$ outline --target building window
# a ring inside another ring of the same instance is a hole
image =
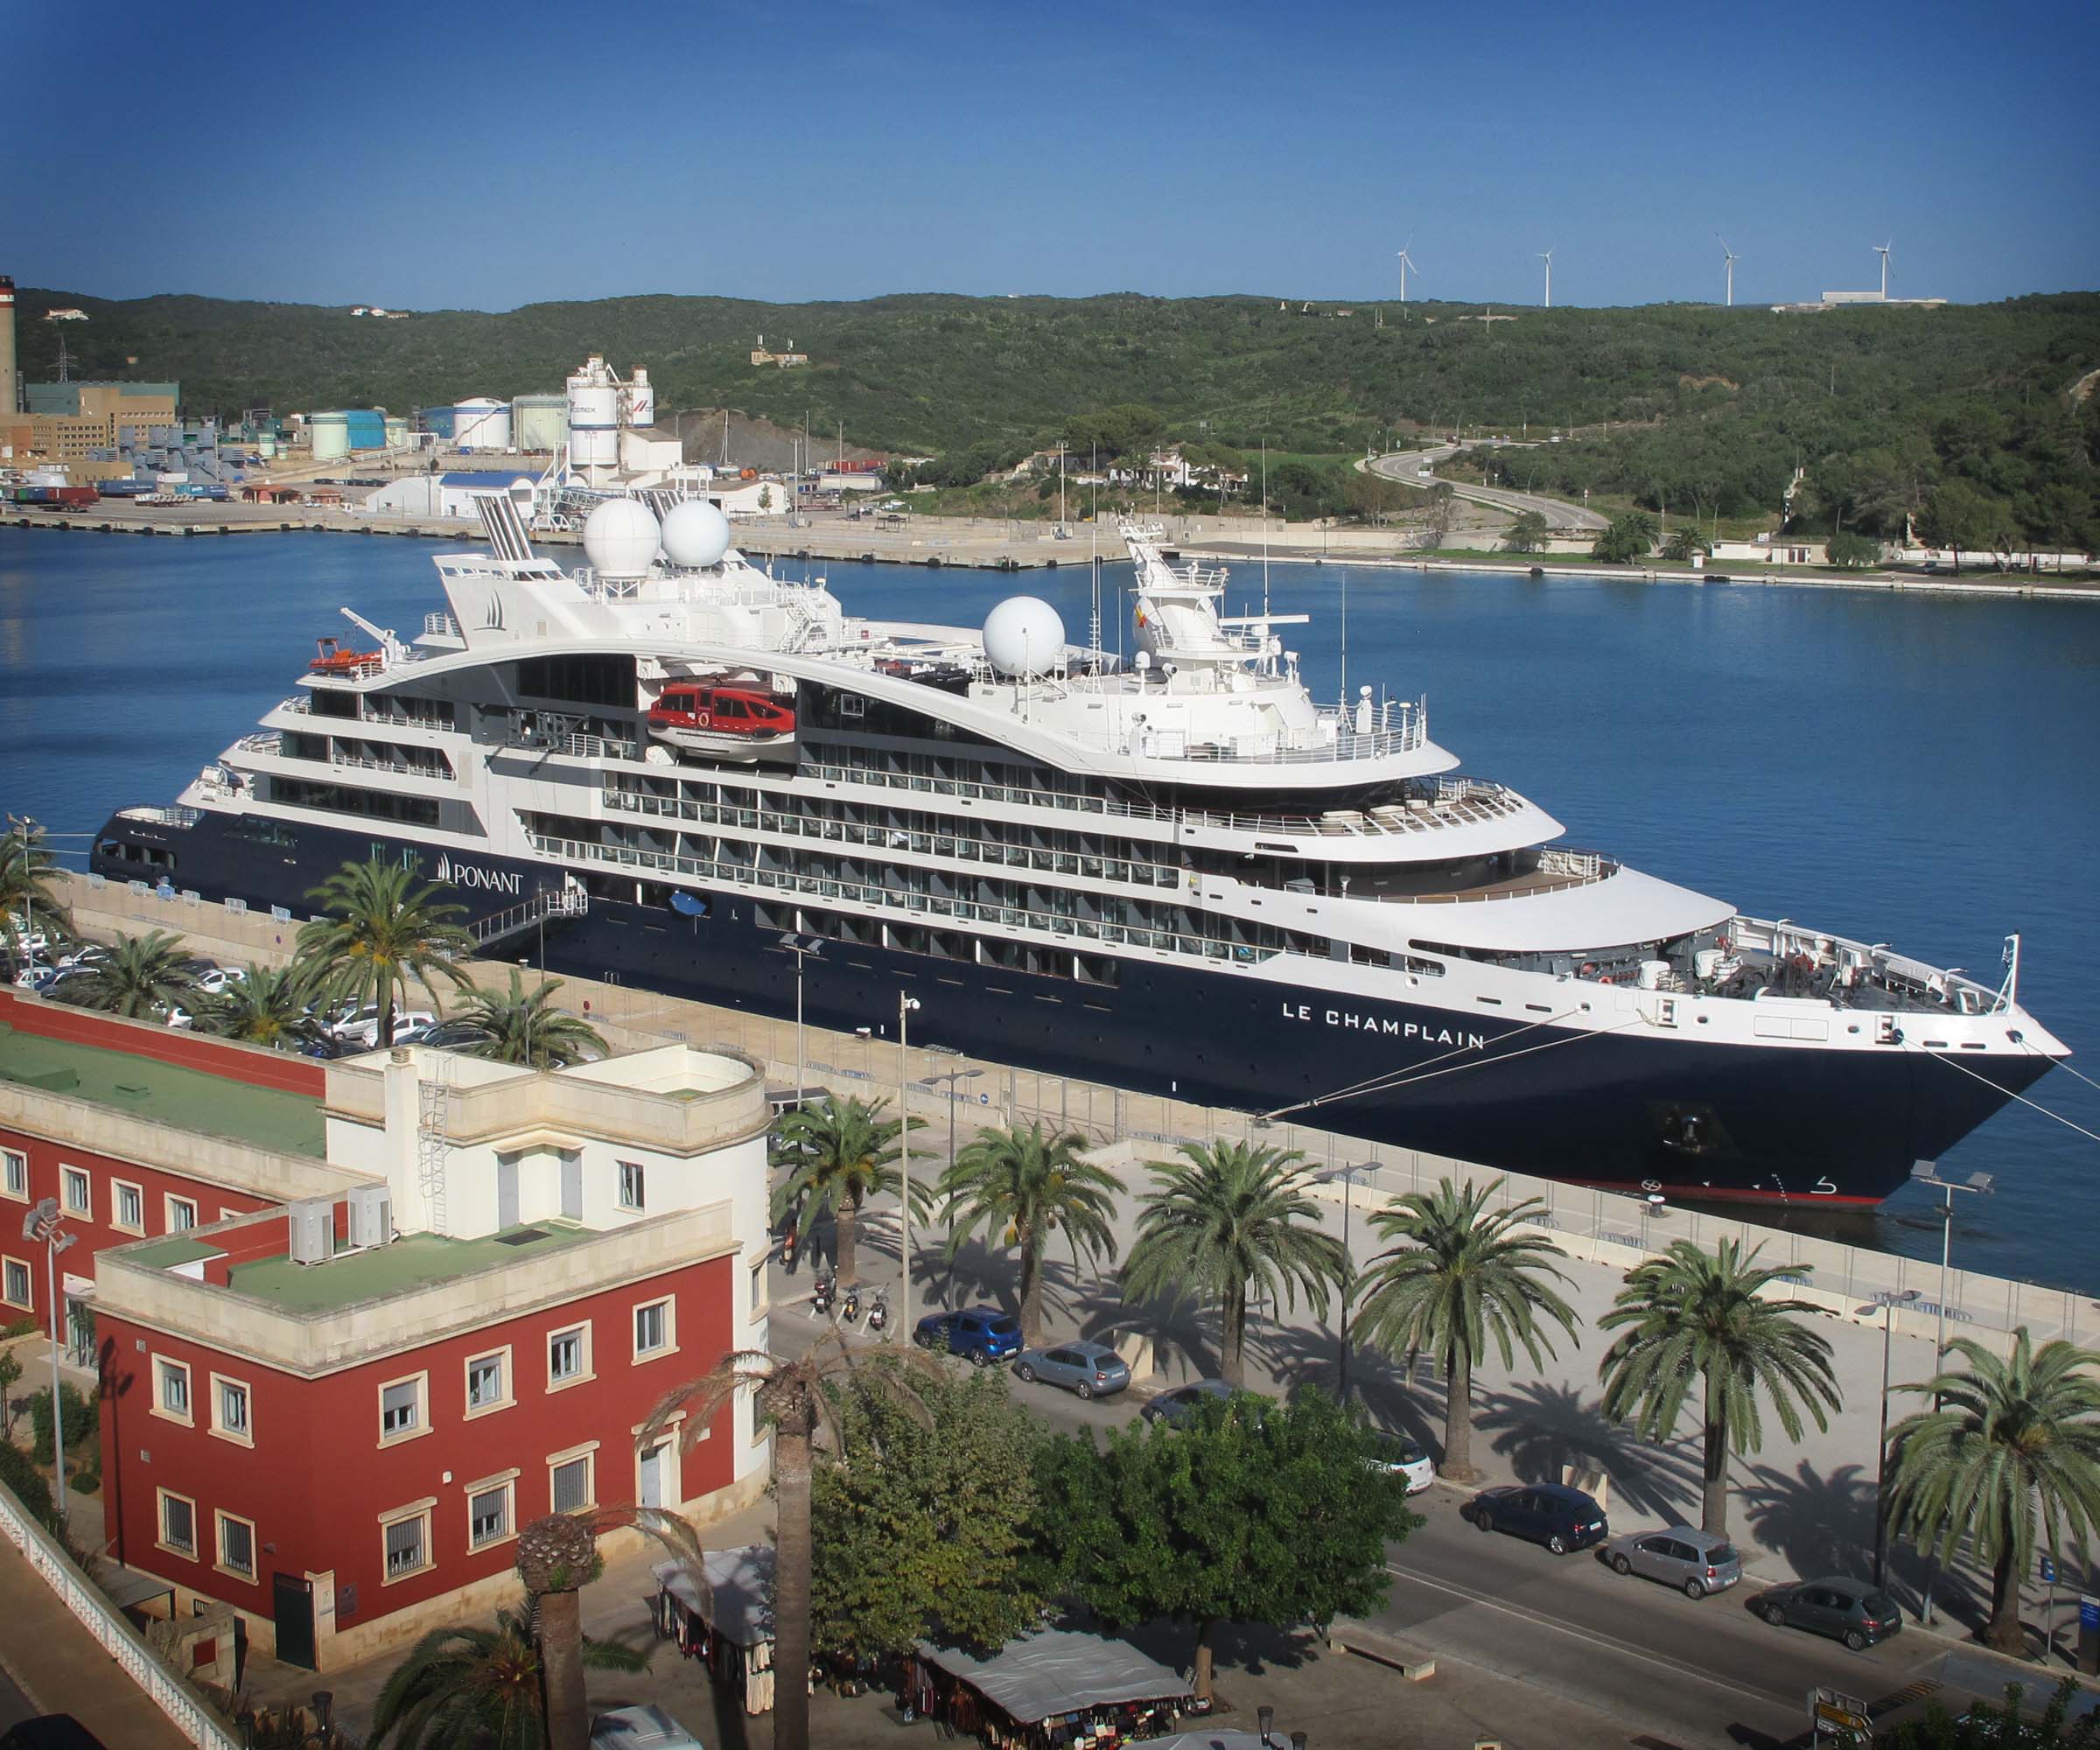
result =
[[[404,1440],[428,1431],[427,1398],[428,1373],[424,1372],[383,1383],[379,1387],[380,1410],[380,1441],[382,1446]]]
[[[587,1323],[551,1334],[548,1343],[548,1377],[550,1390],[591,1379],[591,1326]]]
[[[624,1160],[618,1162],[620,1180],[619,1192],[620,1207],[626,1210],[640,1212],[645,1208],[645,1172],[643,1164]]]
[[[195,1505],[192,1499],[164,1490],[158,1491],[159,1527],[158,1548],[192,1560],[197,1556],[195,1532]]]
[[[166,1229],[172,1233],[193,1229],[198,1224],[198,1204],[194,1200],[169,1194],[165,1198]]]
[[[570,1456],[560,1456],[550,1461],[550,1511],[559,1514],[575,1512],[594,1506],[593,1482],[594,1452],[587,1450]]]
[[[213,1432],[219,1436],[242,1445],[253,1446],[249,1388],[246,1382],[215,1374],[212,1376],[213,1393]]]
[[[4,1283],[0,1283],[0,1295],[9,1306],[26,1310],[32,1307],[32,1273],[28,1264],[10,1257],[4,1259]]]
[[[636,1360],[675,1352],[675,1303],[672,1298],[667,1298],[637,1306],[634,1312],[634,1353]]]
[[[154,1414],[190,1425],[192,1422],[190,1367],[186,1363],[157,1355],[154,1359]]]
[[[467,1495],[470,1528],[469,1550],[480,1550],[507,1540],[513,1533],[514,1473],[500,1479],[468,1487]]]
[[[61,1168],[63,1207],[67,1213],[85,1216],[92,1215],[92,1187],[90,1176],[87,1170],[67,1166]]]
[[[222,1572],[247,1580],[253,1580],[256,1575],[255,1558],[256,1544],[255,1528],[252,1522],[220,1511],[215,1514],[218,1552],[217,1565]]]
[[[143,1235],[145,1231],[142,1189],[138,1185],[119,1180],[112,1180],[112,1200],[111,1225],[122,1230]]]
[[[430,1536],[431,1500],[426,1500],[387,1514],[382,1517],[383,1559],[383,1584],[390,1584],[424,1571],[433,1564]]]
[[[13,1150],[0,1151],[0,1188],[9,1197],[24,1200],[28,1200],[28,1160],[24,1152]]]
[[[466,1415],[472,1417],[508,1406],[514,1401],[510,1388],[511,1351],[508,1348],[471,1358],[466,1363]]]

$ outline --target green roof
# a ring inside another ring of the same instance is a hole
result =
[[[110,1049],[46,1039],[0,1026],[0,1079],[129,1113],[169,1128],[225,1138],[282,1153],[326,1158],[326,1138],[320,1102],[312,1096],[272,1089]]]
[[[127,1258],[145,1268],[165,1270],[204,1258],[220,1255],[221,1249],[208,1242],[194,1238],[186,1233],[134,1244],[127,1251]]]
[[[234,1290],[294,1311],[327,1311],[414,1291],[477,1271],[526,1260],[596,1236],[590,1230],[553,1222],[508,1229],[497,1235],[466,1240],[422,1233],[408,1235],[385,1246],[338,1256],[326,1266],[304,1265],[280,1256],[234,1266],[228,1278]]]

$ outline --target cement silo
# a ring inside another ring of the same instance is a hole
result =
[[[531,395],[514,397],[511,403],[513,436],[516,448],[521,452],[552,453],[568,441],[567,398],[561,395]]]
[[[646,429],[654,425],[655,421],[655,403],[654,389],[645,368],[636,367],[626,388],[627,423],[634,428]]]
[[[457,403],[454,412],[454,442],[460,451],[507,451],[512,447],[512,422],[510,404],[487,397],[477,397]]]
[[[312,413],[308,421],[312,459],[317,462],[339,460],[347,457],[350,448],[349,418],[344,411]]]
[[[618,464],[620,387],[602,357],[592,355],[583,368],[566,381],[570,464],[577,468],[592,471],[614,469]]]
[[[15,414],[21,405],[17,362],[15,283],[10,276],[0,275],[0,416]]]
[[[390,451],[406,449],[409,442],[409,422],[406,417],[389,416],[383,421],[383,430],[386,448]]]

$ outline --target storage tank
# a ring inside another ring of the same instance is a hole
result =
[[[647,370],[639,367],[634,369],[627,390],[630,424],[637,428],[648,428],[654,425],[655,419],[655,406],[653,385],[649,382]]]
[[[562,395],[533,395],[514,397],[511,404],[513,437],[516,448],[524,452],[554,452],[568,440],[567,399]]]
[[[593,354],[583,368],[568,378],[566,387],[571,465],[581,469],[612,469],[617,466],[620,388],[602,358]]]
[[[455,408],[454,441],[461,451],[508,451],[512,445],[511,409],[508,403],[487,397],[478,397],[459,402]]]
[[[273,436],[265,433],[256,439],[256,452],[262,459],[267,460],[274,458],[277,452],[277,439]]]
[[[451,440],[454,435],[456,409],[450,404],[419,410],[417,416],[422,429],[444,440]]]
[[[348,446],[353,452],[382,450],[386,446],[385,416],[382,411],[376,410],[348,410],[342,414],[346,424]]]
[[[403,416],[388,416],[383,422],[386,447],[390,450],[406,449],[409,439],[409,421]]]
[[[315,412],[308,421],[313,459],[318,462],[340,459],[347,456],[350,448],[348,416],[344,412]]]

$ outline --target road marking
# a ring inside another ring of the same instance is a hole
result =
[[[1765,1704],[1788,1705],[1788,1695],[1756,1690],[1662,1656],[1649,1653],[1613,1638],[1575,1628],[1544,1614],[1449,1582],[1439,1580],[1388,1564],[1386,1570],[1398,1578],[1440,1591],[1466,1600],[1675,1673]]]

